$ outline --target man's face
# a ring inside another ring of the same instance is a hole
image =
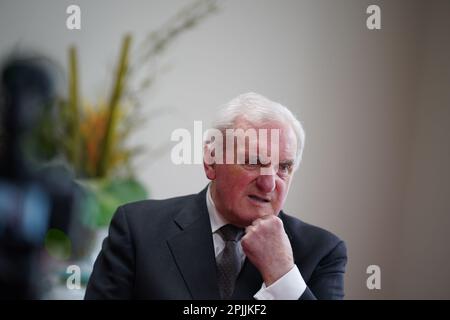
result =
[[[212,197],[217,209],[230,223],[244,227],[250,225],[254,220],[267,215],[278,215],[282,208],[288,192],[293,174],[294,163],[297,149],[295,132],[287,123],[272,122],[256,127],[244,120],[238,120],[234,129],[256,129],[258,133],[260,129],[267,129],[267,143],[261,143],[257,137],[257,154],[251,153],[250,142],[240,149],[235,145],[234,151],[238,154],[245,154],[245,163],[240,163],[227,164],[224,160],[222,164],[205,165],[205,170],[208,178],[212,180],[211,189]],[[278,152],[278,163],[267,163],[267,159],[260,159],[257,155],[266,154],[272,159],[273,152]],[[279,142],[273,145],[270,138],[271,129],[279,129]],[[225,152],[233,152],[225,147]],[[265,174],[260,174],[263,167]],[[252,164],[250,160],[258,163]]]

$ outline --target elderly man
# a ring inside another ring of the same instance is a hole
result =
[[[111,223],[109,234],[97,259],[86,292],[86,299],[334,299],[340,299],[344,297],[343,281],[347,258],[345,243],[331,233],[283,213],[282,209],[295,171],[300,164],[304,143],[304,133],[300,123],[287,108],[255,93],[247,93],[237,97],[223,107],[213,126],[215,132],[214,139],[206,139],[204,163],[205,173],[211,183],[198,194],[163,200],[147,200],[119,207]]]

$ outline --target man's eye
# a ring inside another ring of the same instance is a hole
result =
[[[245,164],[247,167],[254,168],[261,166],[257,163],[247,163]]]
[[[282,172],[290,172],[290,171],[292,167],[292,165],[288,164],[281,164],[279,167]]]
[[[260,163],[259,163],[258,159],[254,158],[246,158],[244,166],[250,170],[254,170],[260,167]]]

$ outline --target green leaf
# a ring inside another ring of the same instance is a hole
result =
[[[148,195],[144,187],[139,182],[132,178],[125,179],[103,180],[96,179],[90,180],[86,180],[82,182],[86,191],[85,204],[85,208],[87,215],[84,220],[89,225],[96,227],[105,226],[109,225],[110,222],[114,213],[119,206],[126,203],[146,199]]]
[[[69,259],[71,255],[72,244],[70,238],[62,231],[58,229],[50,229],[47,233],[45,239],[45,247],[49,255],[56,259],[64,261]]]
[[[108,161],[113,143],[113,134],[116,130],[118,113],[117,107],[118,108],[124,89],[126,86],[126,77],[128,66],[129,53],[131,42],[131,35],[126,35],[123,41],[118,67],[116,71],[116,76],[112,93],[109,102],[105,136],[104,136],[101,148],[102,148],[98,165],[97,172],[97,177],[104,177],[108,175]]]

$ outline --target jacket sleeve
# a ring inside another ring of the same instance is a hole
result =
[[[134,250],[125,213],[124,207],[119,207],[114,215],[110,225],[108,237],[103,241],[102,249],[97,258],[86,289],[85,299],[131,299],[133,294],[134,274]]]
[[[344,297],[344,276],[347,259],[346,247],[344,242],[340,241],[320,262],[314,271],[307,283],[307,287],[300,299],[305,300],[326,299],[324,300],[343,299]]]

